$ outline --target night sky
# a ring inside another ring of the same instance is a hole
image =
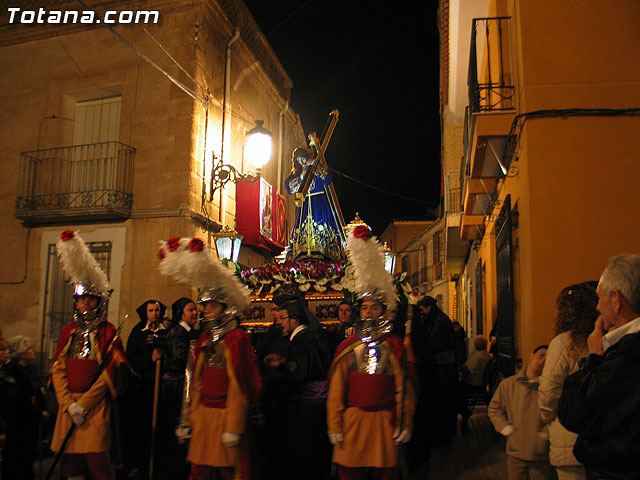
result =
[[[334,183],[346,222],[352,220],[357,210],[375,234],[379,236],[393,219],[406,219],[432,213],[440,201],[440,130],[438,86],[439,67],[438,36],[436,11],[438,2],[398,3],[399,11],[376,8],[376,3],[326,0],[244,0],[293,82],[291,107],[300,114],[305,135],[311,131],[322,132],[331,110],[338,108],[340,118],[326,154],[327,162],[332,169],[357,179],[359,183],[333,172]]]

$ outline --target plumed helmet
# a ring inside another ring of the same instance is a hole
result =
[[[248,289],[243,285],[235,274],[235,271],[228,268],[210,254],[201,239],[184,237],[173,237],[165,241],[161,241],[161,246],[158,254],[160,259],[159,270],[164,274],[172,277],[178,281],[199,290],[198,303],[205,303],[209,301],[215,301],[225,305],[224,317],[229,319],[237,316],[250,306],[250,297]]]
[[[392,276],[386,271],[383,248],[375,236],[371,236],[369,228],[365,226],[358,226],[352,231],[347,240],[347,252],[349,261],[354,269],[355,291],[359,300],[372,299],[377,301],[385,307],[385,319],[390,320],[393,316],[397,303],[397,295]]]
[[[363,341],[374,341],[392,330],[392,321],[397,303],[397,296],[392,277],[386,270],[383,248],[366,225],[359,225],[352,230],[347,239],[347,249],[348,259],[354,269],[355,291],[358,299],[361,303],[367,300],[373,300],[383,305],[383,315],[379,318],[365,319],[358,322],[356,332]]]
[[[83,239],[75,232],[71,230],[65,230],[61,234],[56,246],[56,250],[65,273],[70,277],[70,281],[74,284],[74,299],[84,296],[96,297],[98,301],[96,306],[86,311],[74,311],[74,318],[78,321],[91,321],[104,316],[112,290],[107,277],[89,250]]]

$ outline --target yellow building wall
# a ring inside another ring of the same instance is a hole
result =
[[[619,252],[638,252],[640,196],[634,194],[640,174],[640,155],[636,146],[640,133],[640,117],[586,117],[565,116],[557,118],[527,119],[520,135],[519,145],[511,165],[512,169],[500,189],[500,201],[510,194],[512,207],[518,211],[518,227],[514,234],[515,338],[517,357],[524,358],[536,345],[548,343],[554,335],[555,299],[562,288],[573,283],[598,279],[607,258]],[[508,5],[508,13],[511,17],[512,59],[516,74],[517,114],[549,109],[622,109],[640,106],[640,62],[636,51],[640,41],[640,3],[631,0],[617,3],[614,10],[607,2],[512,1]],[[491,220],[480,249],[480,254],[487,267],[485,297],[485,320],[489,329],[495,317],[495,240]],[[494,217],[500,212],[498,204],[493,212]]]

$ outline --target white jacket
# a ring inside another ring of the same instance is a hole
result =
[[[579,369],[578,360],[587,354],[587,349],[580,349],[573,344],[570,332],[564,332],[555,337],[549,344],[544,367],[539,384],[538,403],[541,414],[541,419],[544,424],[548,424],[550,445],[549,460],[554,467],[571,466],[577,466],[581,465],[572,452],[573,447],[577,438],[577,434],[570,432],[561,425],[557,417],[557,408],[564,381],[567,377]]]

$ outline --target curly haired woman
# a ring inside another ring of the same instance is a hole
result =
[[[570,286],[563,289],[557,299],[556,336],[549,344],[545,365],[540,380],[538,400],[542,421],[549,426],[550,450],[549,454],[550,462],[556,470],[559,480],[585,479],[584,468],[573,455],[572,451],[577,435],[565,429],[559,422],[557,415],[557,407],[565,378],[579,369],[579,360],[587,354],[587,339],[599,314],[596,308],[598,298],[595,290],[597,282],[591,281]]]

